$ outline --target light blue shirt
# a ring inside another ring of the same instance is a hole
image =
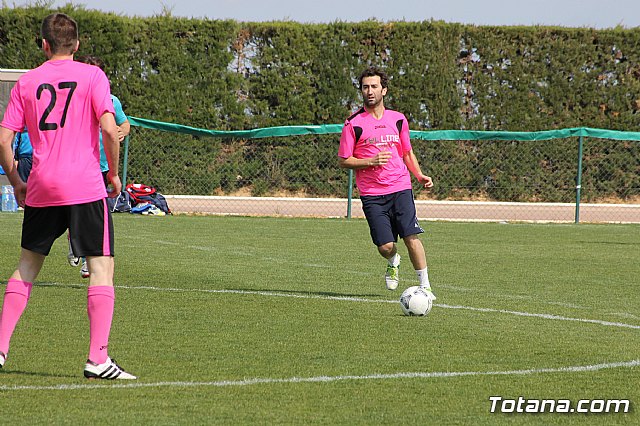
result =
[[[121,102],[117,97],[112,94],[111,96],[115,111],[115,121],[118,126],[122,124],[128,120],[128,119],[123,110]],[[105,172],[109,170],[108,164],[102,141],[102,132],[100,135],[100,163],[101,171]]]
[[[17,153],[19,158],[32,156],[33,150],[28,133],[27,133],[26,128],[23,132],[16,134],[14,141],[14,149],[17,149]]]
[[[32,156],[33,150],[28,134],[25,127],[25,130],[16,134],[13,145],[14,152],[18,149],[18,157],[27,157]],[[4,175],[6,174],[1,165],[0,168],[0,174]]]

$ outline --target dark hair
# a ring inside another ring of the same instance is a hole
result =
[[[388,77],[386,73],[382,69],[375,67],[369,67],[362,72],[359,78],[359,84],[362,89],[362,80],[366,77],[371,77],[378,76],[380,77],[380,81],[382,88],[388,88]]]
[[[55,54],[73,54],[75,50],[78,39],[78,28],[77,24],[72,18],[65,14],[61,13],[53,13],[44,18],[41,28],[41,37],[47,41],[51,48],[51,52]]]
[[[105,64],[102,59],[96,56],[88,55],[82,55],[84,56],[79,56],[75,59],[79,62],[80,62],[92,65],[99,67],[102,71],[105,71]]]

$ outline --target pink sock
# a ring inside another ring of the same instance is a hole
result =
[[[5,291],[2,312],[0,318],[0,352],[7,354],[9,350],[9,343],[14,330],[19,320],[27,305],[30,295],[32,287],[32,283],[14,279],[9,279]]]
[[[98,364],[104,363],[108,356],[108,343],[114,308],[115,296],[114,286],[92,286],[88,288],[87,306],[90,328],[90,342],[88,359]]]

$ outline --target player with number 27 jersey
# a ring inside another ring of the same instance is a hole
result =
[[[27,125],[33,148],[33,169],[30,176],[25,204],[34,207],[73,205],[97,201],[107,196],[100,168],[100,150],[99,146],[100,118],[106,112],[115,113],[107,77],[98,67],[70,60],[54,60],[47,62],[23,75],[12,89],[10,102],[1,125],[14,131],[20,131]]]

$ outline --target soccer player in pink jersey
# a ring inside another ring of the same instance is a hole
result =
[[[7,283],[0,318],[0,368],[6,361],[11,337],[29,299],[33,284],[55,240],[69,230],[71,243],[77,255],[86,256],[91,274],[87,297],[87,310],[90,326],[89,353],[83,376],[92,379],[137,379],[120,367],[109,357],[107,349],[114,308],[114,291],[113,224],[105,197],[118,195],[123,187],[118,174],[119,144],[109,83],[105,74],[97,67],[73,61],[73,57],[79,46],[77,23],[64,13],[54,13],[43,19],[41,30],[43,51],[47,59],[41,66],[24,74],[15,84],[0,128],[0,164],[6,170],[19,205],[24,207],[20,258],[18,267]],[[33,164],[28,186],[19,176],[12,158],[11,145],[15,133],[27,126],[33,149]],[[99,136],[101,128],[110,170],[107,176],[113,190],[107,195],[100,170]]]
[[[424,175],[414,154],[410,142],[408,122],[402,113],[384,108],[384,98],[388,89],[388,78],[385,72],[374,66],[363,71],[359,79],[361,93],[365,105],[347,119],[342,130],[338,154],[340,167],[354,169],[364,213],[369,225],[371,237],[379,252],[388,262],[385,277],[386,287],[390,290],[394,290],[398,287],[400,258],[396,246],[398,235],[402,238],[407,248],[421,287],[435,300],[428,277],[426,256],[423,245],[418,236],[423,231],[417,220],[410,171],[425,188],[431,188],[433,184],[431,177]]]

